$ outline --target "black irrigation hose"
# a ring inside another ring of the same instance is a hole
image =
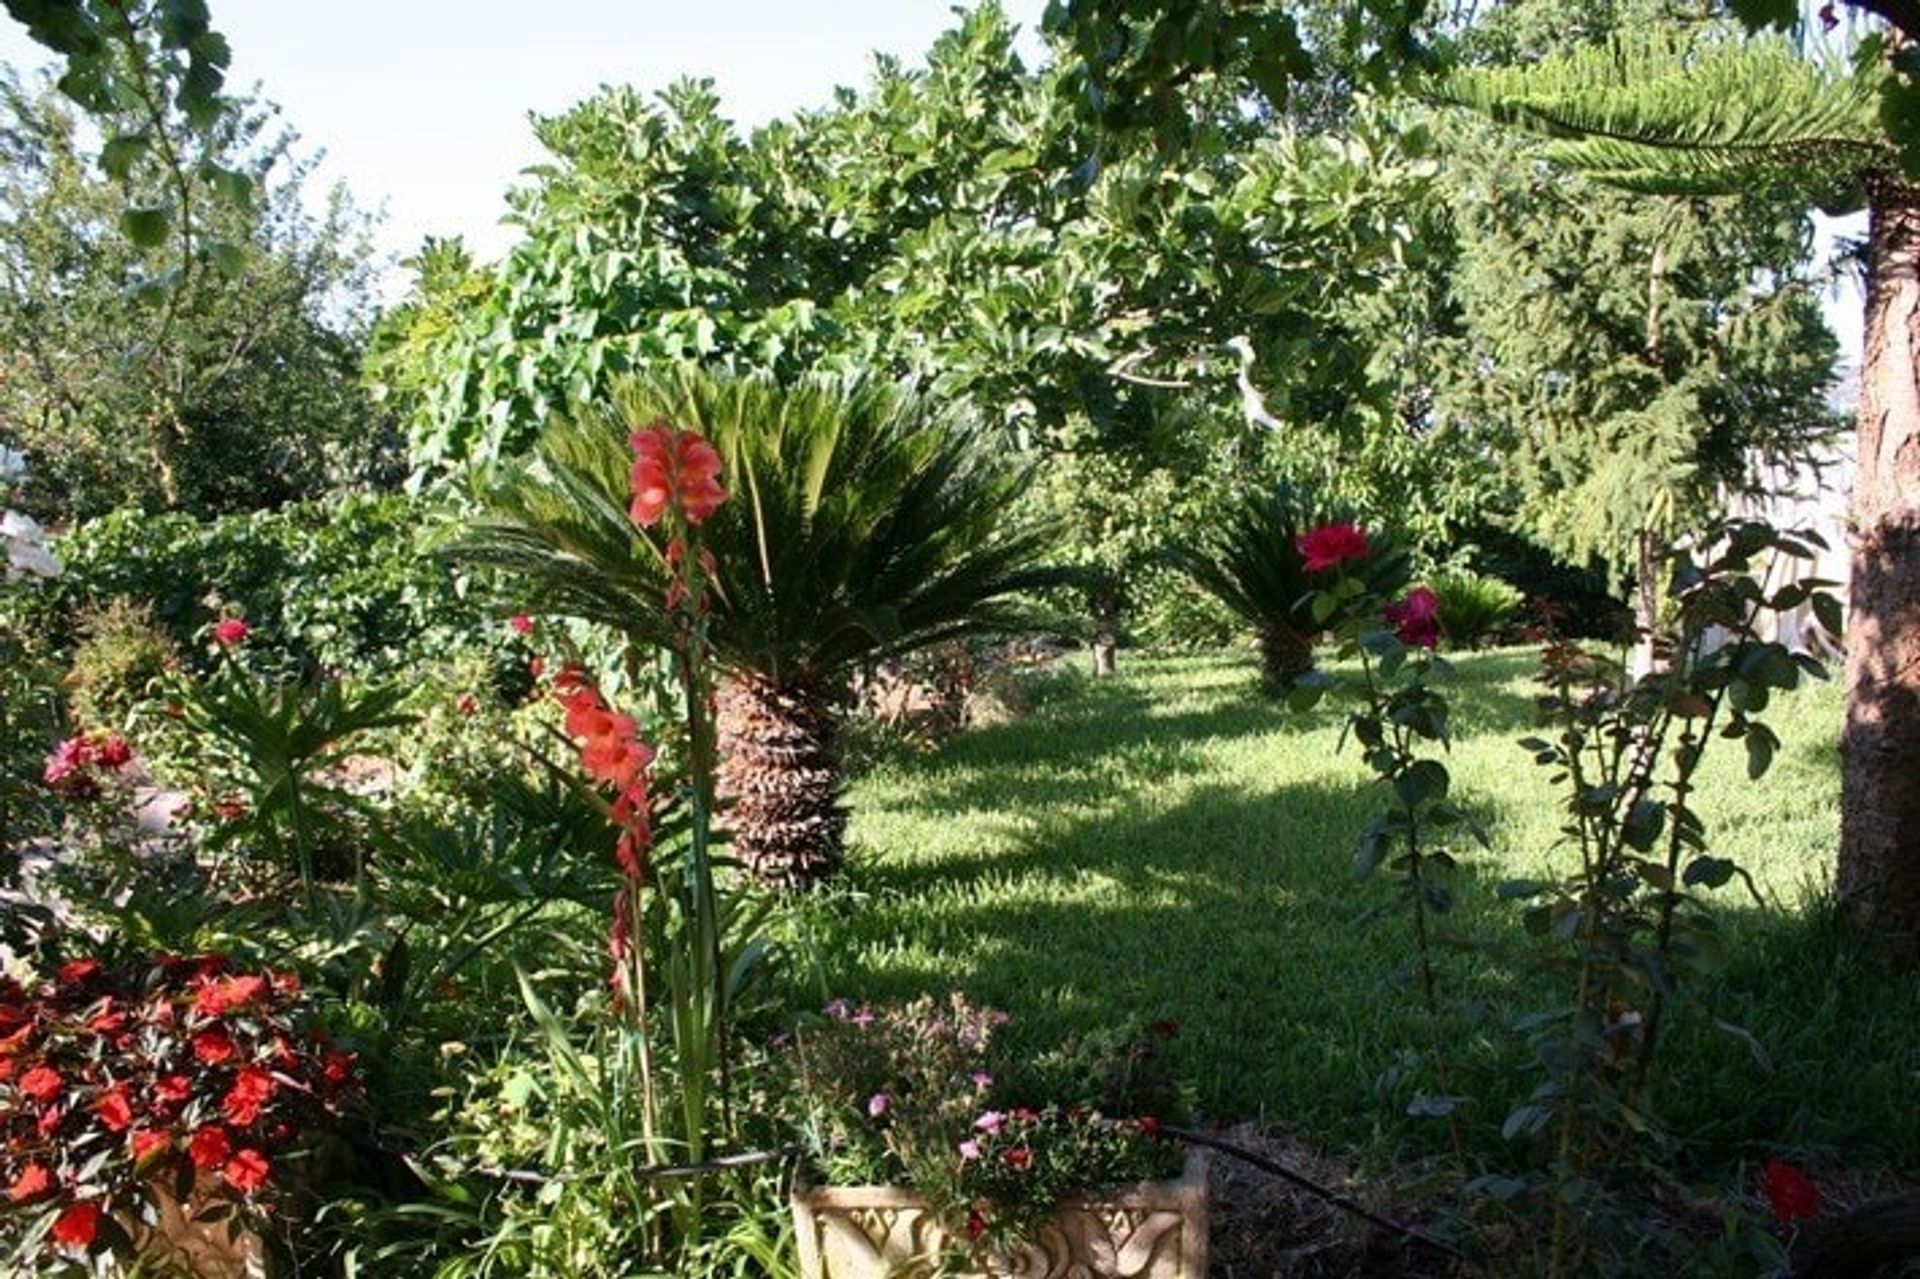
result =
[[[1166,1135],[1188,1143],[1219,1151],[1275,1176],[1339,1209],[1378,1227],[1445,1254],[1470,1266],[1474,1263],[1460,1251],[1414,1227],[1399,1223],[1375,1213],[1329,1187],[1324,1186],[1268,1157],[1213,1136],[1167,1125],[1162,1130]]]

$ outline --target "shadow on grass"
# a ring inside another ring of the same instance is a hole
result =
[[[1378,1136],[1430,1150],[1442,1139],[1434,1124],[1402,1117],[1411,1092],[1432,1085],[1418,1066],[1386,1096],[1375,1083],[1430,1031],[1409,978],[1411,931],[1388,882],[1354,880],[1350,849],[1382,798],[1354,762],[1330,763],[1336,714],[1295,717],[1258,696],[1250,661],[1140,664],[1125,680],[1049,688],[1028,721],[959,738],[935,754],[894,763],[859,796],[855,838],[868,852],[854,858],[848,894],[812,904],[827,984],[838,993],[881,999],[955,987],[1015,1013],[1015,1042],[1037,1052],[1069,1035],[1167,1017],[1183,1025],[1174,1056],[1212,1117],[1277,1122],[1316,1142],[1363,1143]],[[1705,992],[1712,1002],[1674,1015],[1659,1109],[1700,1159],[1795,1148],[1877,1152],[1897,1165],[1920,1166],[1920,1110],[1906,1101],[1920,1085],[1920,984],[1882,976],[1849,952],[1826,912],[1746,909],[1727,891],[1718,898],[1731,959]],[[1552,973],[1528,961],[1517,909],[1493,890],[1513,873],[1511,854],[1467,854],[1449,883],[1459,903],[1439,963],[1470,1124],[1496,1159],[1517,1159],[1496,1137],[1500,1121],[1537,1081],[1514,1019],[1565,1002]],[[1531,726],[1530,653],[1506,652],[1462,658],[1461,730],[1503,737]],[[1498,829],[1520,829],[1531,789],[1467,796]],[[1750,1030],[1766,1056],[1719,1028],[1716,1019]]]

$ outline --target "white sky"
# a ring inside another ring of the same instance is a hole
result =
[[[521,169],[541,156],[527,123],[528,113],[555,114],[609,83],[658,89],[687,74],[711,77],[735,122],[748,127],[827,100],[835,86],[865,84],[875,49],[916,64],[939,33],[955,24],[951,0],[547,0],[536,5],[507,0],[212,0],[213,22],[234,48],[228,84],[239,89],[258,83],[263,96],[281,105],[308,150],[325,151],[322,179],[343,181],[362,207],[387,213],[379,243],[390,253],[405,254],[427,234],[461,234],[483,256],[496,256],[513,238],[499,223],[506,191]],[[0,17],[0,58],[22,69],[47,60],[17,24]],[[1023,54],[1036,60],[1042,47],[1035,33],[1045,0],[1002,0],[1007,13],[1023,27]]]
[[[686,74],[711,77],[734,120],[746,127],[825,101],[835,86],[865,84],[875,49],[917,63],[938,33],[954,24],[953,0],[551,0],[535,5],[507,0],[212,0],[214,24],[233,44],[232,86],[258,85],[263,96],[280,104],[309,151],[324,151],[323,182],[343,181],[362,208],[385,211],[378,242],[391,259],[407,254],[428,234],[460,234],[484,257],[497,256],[512,239],[500,222],[506,191],[522,168],[540,158],[526,115],[559,112],[610,82],[657,89]],[[1850,286],[1828,301],[1828,316],[1850,358],[1858,360],[1861,301]],[[42,52],[14,22],[0,18],[0,59],[22,68],[42,64]],[[1024,32],[1023,53],[1037,61],[1042,47],[1034,34],[1045,0],[1002,0]],[[1859,218],[1842,222],[1846,234],[1860,234]],[[390,293],[403,282],[390,274]]]

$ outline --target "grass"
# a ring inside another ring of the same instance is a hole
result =
[[[1426,1042],[1407,977],[1409,929],[1383,884],[1357,881],[1350,872],[1353,840],[1378,803],[1355,754],[1338,752],[1338,711],[1297,716],[1259,697],[1251,659],[1218,656],[1134,661],[1120,679],[1097,682],[1071,671],[1043,682],[1034,713],[1022,722],[960,736],[931,754],[881,758],[852,787],[852,891],[818,906],[810,926],[823,991],[877,999],[956,987],[1015,1014],[1015,1030],[1036,1048],[1075,1033],[1169,1016],[1179,1022],[1178,1059],[1209,1118],[1266,1121],[1320,1144],[1427,1147],[1439,1141],[1433,1122],[1404,1119],[1405,1102],[1425,1081],[1393,1076],[1404,1047]],[[1764,783],[1748,784],[1737,743],[1707,764],[1713,849],[1753,871],[1764,906],[1733,885],[1719,892],[1729,952],[1706,1009],[1682,1017],[1670,1041],[1672,1074],[1659,1102],[1667,1122],[1706,1158],[1767,1148],[1920,1167],[1920,983],[1886,978],[1848,949],[1825,904],[1838,823],[1839,690],[1827,685],[1786,698],[1769,717],[1785,745]],[[1455,789],[1493,826],[1495,849],[1465,856],[1443,971],[1474,1129],[1493,1143],[1501,1119],[1534,1082],[1513,1019],[1557,1002],[1551,980],[1520,960],[1517,908],[1496,898],[1496,884],[1552,864],[1558,819],[1540,773],[1513,741],[1531,728],[1530,653],[1464,655],[1456,695]],[[1747,1028],[1767,1060],[1711,1021]]]

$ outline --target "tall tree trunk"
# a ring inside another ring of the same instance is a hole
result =
[[[1291,626],[1277,625],[1263,628],[1259,633],[1258,642],[1261,659],[1263,688],[1271,695],[1284,696],[1293,689],[1296,677],[1314,670],[1313,637]]]
[[[1879,942],[1894,961],[1909,965],[1920,958],[1920,188],[1883,174],[1871,181],[1865,338],[1850,524],[1852,545],[1849,621],[1846,642],[1847,716],[1842,741],[1842,816],[1837,891],[1844,917]]]
[[[726,680],[718,694],[718,794],[725,808],[724,825],[732,832],[732,852],[765,884],[781,891],[811,887],[834,876],[843,862],[846,815],[840,801],[843,777],[835,746],[837,719],[826,695],[816,686],[782,687],[761,677],[738,676]]]
[[[1635,533],[1635,580],[1632,593],[1635,642],[1631,660],[1631,672],[1635,679],[1643,679],[1655,672],[1660,663],[1656,642],[1660,624],[1661,593],[1658,569],[1662,544],[1658,534],[1643,528]]]
[[[1092,602],[1095,630],[1092,645],[1093,672],[1096,677],[1106,678],[1115,675],[1119,622],[1119,602],[1110,597],[1099,597]]]

